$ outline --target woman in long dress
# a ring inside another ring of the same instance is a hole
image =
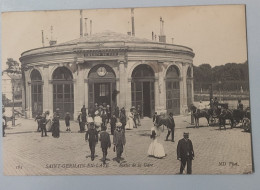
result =
[[[150,137],[152,140],[152,141],[148,149],[148,155],[156,158],[162,158],[166,156],[163,145],[157,141],[157,139],[159,132],[154,126],[151,130],[151,134]]]
[[[51,119],[52,119],[50,115],[50,112],[48,111],[45,112],[46,118],[46,129],[49,133],[51,130],[51,122],[52,124]]]
[[[60,130],[59,115],[55,113],[54,112],[54,116],[52,122],[53,122],[52,125],[52,136],[55,138],[59,138],[60,136]]]
[[[128,129],[133,129],[134,127],[134,114],[132,108],[128,114],[128,120],[125,128]]]

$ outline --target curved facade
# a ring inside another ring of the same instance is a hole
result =
[[[128,110],[133,106],[140,106],[142,111],[142,115],[150,117],[156,112],[172,112],[176,115],[187,112],[187,105],[193,102],[193,60],[194,54],[192,49],[187,47],[171,44],[166,44],[112,32],[104,32],[87,37],[83,37],[78,39],[52,46],[34,49],[22,53],[20,60],[24,69],[25,75],[25,82],[23,107],[27,112],[29,117],[33,116],[38,112],[48,110],[51,112],[59,108],[62,114],[69,112],[75,117],[79,112],[83,104],[88,108],[93,107],[95,103],[101,104],[105,103],[109,105],[113,108],[117,106],[124,107]]]

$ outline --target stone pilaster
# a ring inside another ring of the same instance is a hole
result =
[[[166,107],[166,94],[165,81],[165,77],[164,75],[165,69],[163,65],[165,63],[161,62],[158,62],[158,81],[157,79],[158,86],[156,85],[157,90],[158,88],[158,107],[155,108],[155,112],[156,111],[159,113],[165,113],[167,112]]]
[[[42,75],[43,81],[43,112],[48,111],[46,110],[51,111],[50,112],[51,114],[53,110],[52,109],[50,110],[49,105],[50,105],[49,100],[50,102],[50,96],[54,96],[51,94],[49,94],[50,88],[52,87],[50,83],[49,82],[49,66],[44,66],[43,69],[43,77]]]
[[[187,102],[187,64],[185,63],[183,63],[182,70],[183,88],[183,93],[182,98],[183,96],[183,101],[181,105],[182,105],[181,114],[183,114],[187,113],[188,109]]]
[[[130,91],[129,91],[127,87],[128,85],[126,87],[127,81],[127,75],[125,67],[125,62],[123,61],[119,61],[119,81],[117,81],[117,88],[118,86],[118,82],[119,84],[119,91],[120,91],[119,95],[119,99],[117,103],[120,108],[125,107],[126,107],[126,96],[130,93],[130,97],[131,95],[131,83],[130,86]]]

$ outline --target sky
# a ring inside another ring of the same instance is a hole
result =
[[[213,66],[220,65],[231,62],[242,63],[247,60],[245,7],[242,5],[220,5],[216,6],[197,6],[175,7],[139,8],[134,8],[135,24],[135,36],[141,38],[152,39],[152,31],[158,36],[160,32],[160,16],[164,21],[164,32],[168,43],[172,43],[172,37],[174,44],[186,46],[192,48],[195,54],[193,62],[196,66],[204,63],[208,63]],[[41,31],[44,30],[45,42],[46,47],[50,38],[51,40],[51,26],[53,26],[53,31],[52,38],[61,43],[75,39],[80,37],[80,10],[62,11],[41,11],[19,12],[10,12],[2,13],[2,34],[1,38],[2,48],[2,69],[6,68],[6,63],[7,58],[12,58],[18,61],[22,52],[32,49],[42,47],[42,40]],[[108,30],[125,34],[131,30],[131,9],[97,9],[95,10],[83,10],[83,18],[88,18],[88,34],[89,32],[89,20],[92,19],[92,33],[99,33],[103,31]]]

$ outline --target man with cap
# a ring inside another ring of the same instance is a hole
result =
[[[79,131],[80,133],[84,132],[84,124],[82,120],[82,111],[81,113],[80,111],[77,119],[79,123],[80,130]]]
[[[43,133],[45,133],[45,136],[47,136],[46,123],[46,117],[44,113],[43,113],[40,120],[41,135],[41,137],[43,137]]]
[[[169,113],[169,117],[167,122],[167,126],[168,132],[166,137],[166,141],[168,141],[168,137],[170,136],[171,133],[172,142],[174,142],[174,136],[175,124],[173,116],[173,113]]]
[[[243,111],[243,105],[241,101],[241,99],[238,99],[237,109]]]
[[[101,143],[101,147],[103,154],[103,160],[102,158],[103,164],[105,164],[107,153],[107,149],[111,147],[110,135],[109,135],[107,131],[106,133],[106,126],[102,126],[101,130],[103,130],[100,133],[100,137],[99,139]]]
[[[84,104],[83,107],[81,109],[82,117],[81,115],[82,118],[82,122],[85,124],[82,126],[85,126],[86,122],[87,113],[86,112],[86,108]]]
[[[187,162],[187,174],[192,174],[192,161],[194,158],[194,152],[192,142],[189,138],[189,133],[185,133],[184,131],[183,136],[184,138],[180,140],[179,141],[177,147],[177,159],[180,160],[181,165],[180,168],[180,174],[182,174]]]
[[[90,127],[86,132],[85,137],[85,141],[89,141],[89,146],[91,153],[91,159],[93,162],[95,155],[95,148],[96,144],[98,141],[98,134],[97,129],[96,131],[93,121],[91,124],[90,122]]]
[[[116,153],[117,155],[116,160],[119,164],[120,163],[122,152],[123,154],[123,150],[125,143],[126,145],[125,133],[123,129],[122,131],[122,123],[118,122],[116,124],[116,130],[114,132],[113,140],[114,148],[114,152],[116,148]]]

